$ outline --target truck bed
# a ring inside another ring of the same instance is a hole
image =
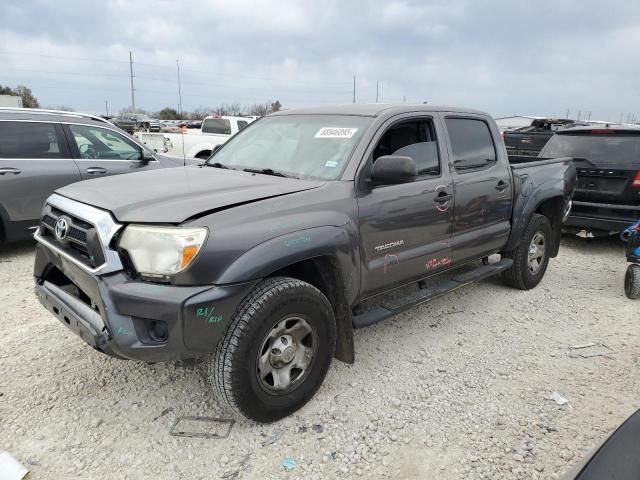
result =
[[[572,157],[545,158],[543,157],[534,157],[526,155],[509,155],[508,158],[512,169],[520,169],[528,167],[534,167],[557,163],[564,163],[568,161],[573,161]]]

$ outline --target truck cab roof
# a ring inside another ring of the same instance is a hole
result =
[[[380,103],[362,104],[353,104],[348,104],[321,106],[284,110],[269,114],[274,116],[302,114],[309,115],[348,115],[378,117],[403,113],[420,111],[429,112],[455,112],[488,115],[484,112],[476,110],[457,107],[432,105],[428,104],[384,104]]]

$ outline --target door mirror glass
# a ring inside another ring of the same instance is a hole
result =
[[[371,178],[375,185],[389,185],[414,182],[418,175],[418,171],[416,163],[412,157],[395,155],[385,155],[376,159],[371,170]]]
[[[141,161],[144,163],[148,163],[156,159],[155,158],[150,152],[149,152],[143,149],[141,155]]]

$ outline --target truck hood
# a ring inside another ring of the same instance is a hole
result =
[[[60,188],[55,192],[61,195],[111,212],[118,222],[159,223],[180,223],[190,218],[201,216],[216,211],[273,197],[285,195],[320,187],[325,182],[300,180],[208,167],[191,167],[174,168],[146,171],[83,181]]]

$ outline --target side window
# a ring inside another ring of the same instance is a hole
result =
[[[107,129],[98,127],[77,125],[68,125],[71,131],[80,153],[81,158],[86,159],[115,160],[140,160],[142,157],[142,149],[132,141],[122,135]]]
[[[63,139],[59,136],[55,124],[35,122],[0,122],[0,158],[26,158],[35,159],[68,158],[67,149]]]
[[[440,174],[440,165],[437,140],[433,123],[430,119],[421,119],[401,122],[393,125],[383,134],[374,150],[373,157],[374,163],[380,156],[389,155],[409,156],[414,159],[418,168],[418,175],[432,175],[436,176]]]
[[[231,135],[231,125],[229,119],[215,118],[204,119],[204,121],[202,124],[202,133],[224,134]]]
[[[239,120],[237,122],[238,131],[242,130],[244,128],[248,125],[248,123],[247,121]]]
[[[473,170],[487,168],[495,164],[497,160],[496,152],[491,133],[486,122],[481,120],[465,118],[447,118],[445,120],[451,143],[452,152],[454,167],[457,172],[462,173]]]

